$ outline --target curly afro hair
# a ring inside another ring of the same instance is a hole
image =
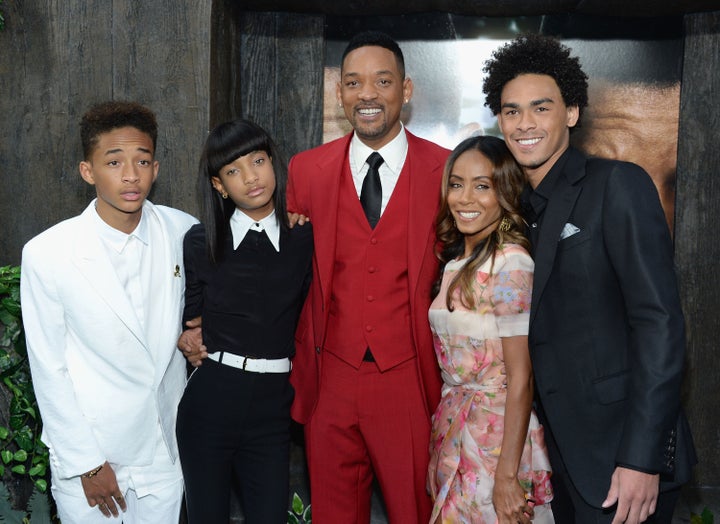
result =
[[[587,75],[583,72],[578,58],[570,56],[570,49],[552,37],[535,34],[525,34],[497,49],[485,64],[483,71],[487,75],[483,83],[483,91],[486,96],[486,104],[496,116],[501,111],[501,93],[507,83],[522,74],[538,74],[551,76],[557,84],[566,106],[578,106],[580,117],[588,102],[587,85]]]

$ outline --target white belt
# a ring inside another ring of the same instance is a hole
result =
[[[207,356],[213,360],[222,364],[241,369],[245,371],[260,373],[289,373],[292,367],[289,358],[273,359],[258,359],[220,351],[220,352],[211,353]]]

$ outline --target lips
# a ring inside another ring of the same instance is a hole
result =
[[[251,189],[245,194],[249,197],[255,197],[259,196],[264,192],[265,188],[263,187],[256,187]]]
[[[136,201],[140,199],[142,195],[142,193],[138,190],[127,190],[129,191],[124,191],[121,193],[121,197],[125,200],[130,201]]]

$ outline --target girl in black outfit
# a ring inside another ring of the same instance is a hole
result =
[[[270,137],[261,127],[242,119],[218,125],[209,135],[200,161],[199,186],[203,224],[192,227],[183,239],[186,276],[184,321],[202,316],[203,341],[210,355],[191,376],[178,409],[177,434],[190,524],[228,523],[231,485],[236,484],[246,524],[287,523],[289,476],[290,407],[294,392],[289,382],[290,358],[294,353],[294,330],[311,278],[312,234],[310,224],[289,229],[285,203],[286,170]]]

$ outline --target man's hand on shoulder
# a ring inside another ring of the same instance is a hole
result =
[[[186,322],[187,329],[183,331],[178,340],[177,346],[191,365],[194,367],[198,367],[202,365],[202,360],[208,357],[207,348],[203,343],[201,326],[202,324],[202,317],[196,317]]]
[[[89,506],[96,507],[107,517],[113,516],[117,517],[119,513],[118,508],[124,512],[127,508],[125,500],[119,488],[114,471],[107,461],[101,467],[81,475],[81,483]]]
[[[612,475],[610,488],[606,499],[602,505],[603,509],[618,504],[612,524],[637,524],[645,521],[655,512],[659,490],[659,475],[646,473],[639,471],[622,467],[617,467]]]
[[[296,224],[301,226],[305,224],[306,222],[310,222],[310,218],[305,216],[301,214],[288,212],[289,225],[292,229]]]

